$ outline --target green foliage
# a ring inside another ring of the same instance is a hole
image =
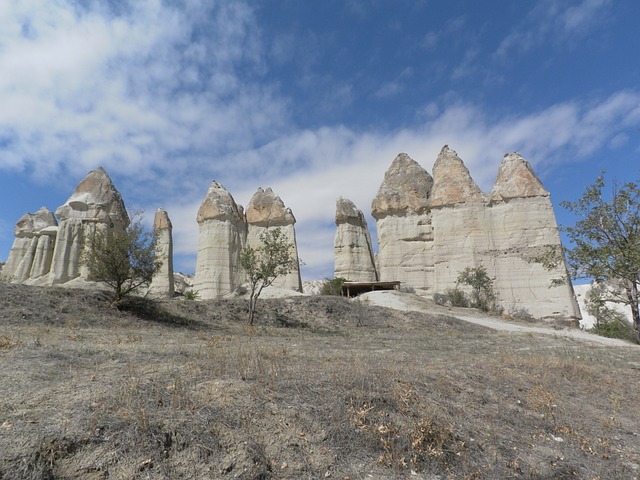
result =
[[[447,304],[448,304],[454,307],[463,307],[465,308],[469,306],[469,300],[465,292],[458,288],[451,288],[446,291]]]
[[[588,292],[585,299],[585,304],[587,312],[596,318],[596,322],[589,331],[605,337],[621,339],[631,341],[638,342],[638,336],[632,326],[627,320],[624,314],[610,307],[607,303],[608,294],[607,288],[602,284],[596,282]]]
[[[494,312],[498,310],[497,303],[497,297],[493,288],[493,281],[489,276],[484,266],[481,265],[475,268],[467,267],[459,274],[457,280],[457,285],[465,285],[471,287],[471,293],[469,301],[469,306],[479,309],[486,312],[490,311]]]
[[[631,309],[636,330],[640,330],[640,311],[638,305],[638,292],[640,285],[640,186],[636,183],[629,182],[620,187],[614,182],[611,195],[607,197],[604,192],[605,181],[602,173],[592,185],[587,187],[582,197],[574,202],[562,202],[562,206],[579,218],[574,226],[564,228],[574,247],[566,252],[572,278],[592,278],[598,282],[617,287],[607,291],[608,299],[629,305]]]
[[[531,259],[532,262],[541,264],[543,268],[549,271],[556,269],[563,264],[564,258],[564,252],[561,246],[547,245],[544,249],[542,253],[536,256]],[[569,280],[567,274],[562,277],[552,279],[550,287],[561,286],[567,284]]]
[[[285,238],[280,227],[264,231],[260,236],[261,246],[257,248],[247,247],[241,252],[240,263],[246,274],[250,288],[249,323],[253,326],[257,300],[264,288],[271,285],[277,277],[288,274],[297,266],[297,260],[294,256],[294,246]]]
[[[183,295],[186,300],[188,300],[192,301],[197,300],[200,296],[199,291],[195,290],[186,290]]]
[[[322,287],[321,294],[323,295],[342,296],[342,289],[345,282],[349,282],[349,280],[342,277],[336,277],[332,279],[326,279]]]
[[[130,224],[126,227],[115,225],[104,228],[97,228],[91,240],[90,248],[85,249],[82,259],[83,264],[88,268],[88,280],[104,283],[112,288],[116,300],[120,301],[135,290],[141,287],[149,285],[155,273],[159,270],[161,263],[155,260],[155,254],[156,240],[154,234],[145,230],[142,224],[142,212],[134,212]]]

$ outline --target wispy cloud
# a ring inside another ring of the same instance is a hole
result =
[[[592,29],[601,27],[608,7],[613,4],[611,0],[582,0],[572,6],[570,2],[557,2],[553,0],[546,0],[536,4],[521,23],[514,26],[498,47],[495,54],[497,58],[504,58],[512,52],[525,52],[549,42],[554,46],[562,45],[563,48],[574,47],[579,39],[590,33]]]

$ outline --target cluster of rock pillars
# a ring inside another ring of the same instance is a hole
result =
[[[535,318],[572,320],[581,318],[570,281],[561,286],[552,284],[553,279],[566,278],[566,265],[562,262],[552,269],[546,269],[537,259],[550,249],[560,249],[560,237],[549,195],[527,162],[517,153],[504,155],[492,191],[488,194],[482,192],[455,151],[445,146],[436,159],[432,176],[405,153],[398,154],[388,170],[371,207],[376,223],[378,251],[375,255],[364,215],[349,199],[339,198],[336,207],[335,266],[334,275],[356,282],[399,281],[418,295],[428,297],[455,287],[459,273],[465,268],[483,266],[492,278],[500,304],[507,311],[526,311]],[[68,200],[53,213],[45,208],[23,215],[15,226],[15,240],[1,275],[12,282],[36,285],[80,286],[87,283],[88,273],[81,259],[97,229],[125,228],[130,221],[123,201],[104,168],[97,168],[84,178]],[[261,232],[279,226],[291,245],[296,259],[297,252],[294,214],[271,189],[258,189],[245,210],[222,185],[214,181],[210,186],[197,214],[199,229],[198,250],[193,288],[203,300],[232,295],[246,280],[240,264],[240,252],[247,246],[259,247]],[[157,254],[163,265],[149,288],[149,296],[174,296],[172,224],[166,211],[157,209],[153,225],[157,235]],[[276,281],[278,287],[302,292],[301,272],[297,269]]]

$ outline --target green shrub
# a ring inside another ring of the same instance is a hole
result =
[[[343,285],[345,282],[349,282],[349,280],[341,277],[337,277],[333,279],[326,279],[322,287],[321,294],[325,295],[342,296],[342,291]]]
[[[465,292],[457,288],[451,288],[447,290],[446,294],[449,300],[449,304],[454,307],[469,307],[469,300]]]
[[[200,296],[199,291],[195,290],[186,290],[184,293],[184,298],[187,300],[191,300],[191,301],[199,299]]]
[[[467,267],[459,274],[457,281],[457,285],[465,285],[471,287],[471,294],[469,302],[469,306],[480,309],[485,312],[501,313],[502,309],[497,305],[497,298],[493,286],[493,279],[490,278],[485,268],[481,265],[475,268]]]

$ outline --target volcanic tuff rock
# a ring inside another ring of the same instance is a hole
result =
[[[246,225],[242,207],[237,205],[230,193],[220,184],[213,180],[196,216],[199,227],[198,247],[194,285],[194,290],[198,291],[201,299],[210,299],[232,294],[243,282],[243,274],[240,264],[240,253],[244,245],[244,240],[246,236]]]
[[[394,160],[385,174],[384,179],[375,198],[372,203],[372,214],[374,218],[381,219],[388,215],[399,215],[411,213],[418,214],[424,213],[429,207],[428,200],[433,184],[433,179],[422,167],[405,153],[400,153]]]
[[[60,221],[56,242],[49,281],[53,284],[60,284],[79,277],[86,280],[88,276],[88,272],[81,262],[81,258],[86,248],[90,248],[90,243],[97,229],[105,229],[112,228],[123,229],[129,224],[129,220],[124,203],[106,171],[101,167],[92,171],[81,181],[65,204],[56,209],[56,215]]]
[[[401,153],[395,159],[387,172],[375,198],[372,203],[372,214],[376,221],[379,251],[377,258],[378,262],[378,275],[381,281],[397,280],[425,294],[433,285],[433,270],[432,247],[433,234],[429,201],[434,183],[433,179],[428,172],[406,154]]]
[[[158,208],[155,213],[154,220],[154,230],[156,237],[156,260],[162,262],[160,269],[154,276],[151,284],[149,288],[149,295],[156,297],[172,297],[175,293],[174,282],[172,224],[167,213],[164,209]]]
[[[16,282],[23,282],[32,277],[40,277],[49,272],[53,251],[54,239],[57,229],[57,222],[53,213],[43,206],[35,214],[27,213],[18,220],[14,229],[15,239],[9,254],[7,262],[3,270],[3,276]]]
[[[337,227],[334,244],[334,279],[339,277],[358,282],[370,282],[378,280],[368,226],[363,214],[350,200],[341,197],[336,200],[336,211],[335,222]]]
[[[246,211],[247,230],[246,245],[255,248],[261,247],[260,235],[270,228],[280,228],[284,237],[292,246],[292,252],[296,265],[298,265],[298,252],[294,225],[296,221],[291,209],[287,208],[281,198],[274,193],[270,187],[265,190],[259,187],[248,204]],[[288,274],[275,280],[273,286],[302,292],[302,283],[299,268],[297,267]]]
[[[517,153],[508,154],[503,158],[493,190],[489,196],[483,194],[456,153],[444,145],[434,164],[432,182],[417,164],[403,154],[394,160],[372,205],[372,213],[377,220],[379,251],[378,257],[380,281],[400,280],[407,287],[414,287],[418,294],[444,293],[449,289],[456,287],[459,274],[464,268],[484,266],[491,277],[501,305],[508,311],[527,311],[536,318],[572,319],[579,318],[579,310],[570,284],[552,287],[552,280],[567,277],[564,263],[549,272],[535,259],[551,249],[561,249],[560,238],[549,196],[529,164]],[[428,190],[414,187],[428,184],[433,186]],[[415,200],[429,199],[424,206]]]
[[[523,198],[539,196],[549,196],[549,192],[545,190],[542,184],[534,172],[530,164],[517,152],[509,154],[505,154],[498,171],[497,177],[491,193],[489,197],[491,201],[507,200],[513,198]]]
[[[485,199],[483,194],[477,185],[473,180],[467,168],[454,150],[445,145],[438,156],[434,164],[433,170],[434,186],[431,196],[431,207],[461,203],[481,202]]]

